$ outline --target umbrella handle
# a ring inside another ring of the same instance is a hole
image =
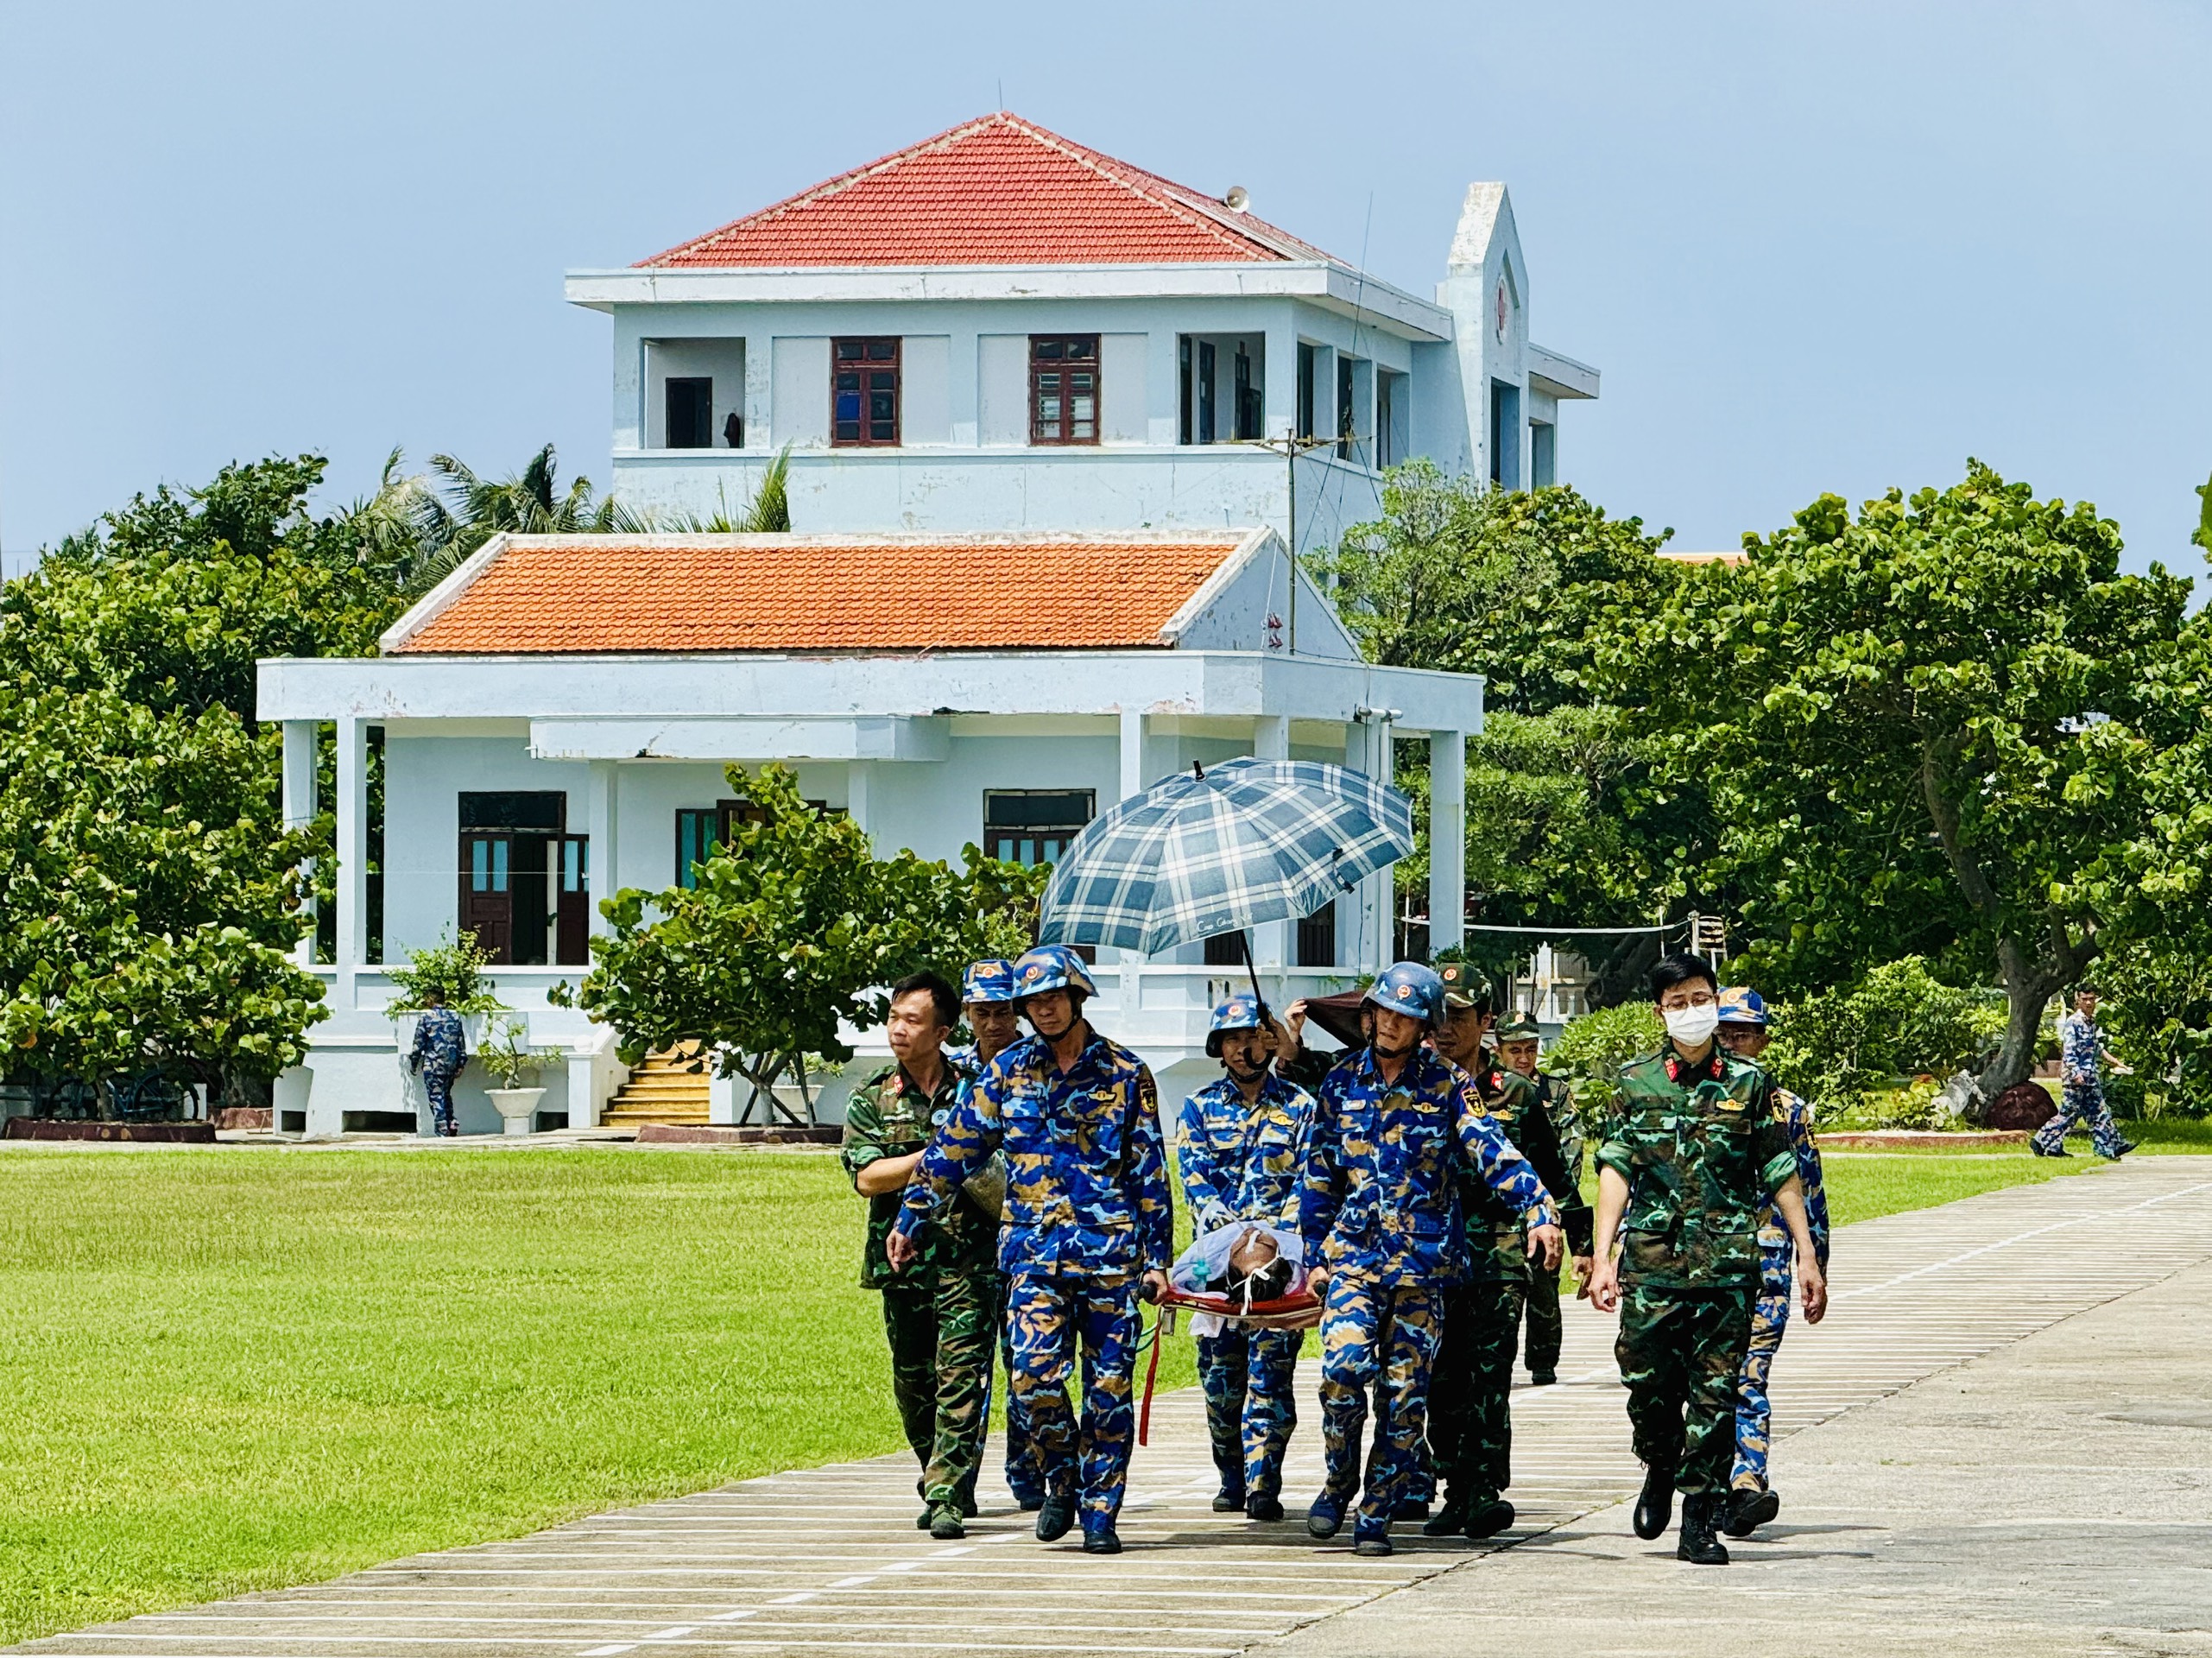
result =
[[[1245,928],[1239,931],[1240,944],[1263,1027],[1272,1025],[1272,1016],[1258,979],[1251,947],[1250,929]]]

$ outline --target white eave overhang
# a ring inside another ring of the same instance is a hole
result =
[[[1453,337],[1449,311],[1334,263],[1267,262],[1086,264],[690,269],[635,269],[570,271],[566,277],[566,298],[578,306],[606,312],[624,305],[903,302],[1040,300],[1297,298],[1412,339],[1441,343]]]
[[[1527,348],[1526,359],[1531,389],[1559,399],[1594,400],[1600,396],[1600,372],[1597,369],[1531,343]]]
[[[1344,723],[1387,714],[1400,732],[1481,730],[1483,681],[1476,675],[1262,653],[1158,649],[829,655],[667,653],[263,659],[258,665],[257,714],[262,720],[528,721],[541,752],[583,757],[705,757],[749,731],[824,745],[823,757],[938,758],[944,718],[1115,715],[1126,710],[1183,717],[1262,718]]]

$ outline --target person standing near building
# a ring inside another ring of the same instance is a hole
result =
[[[1460,1209],[1467,1231],[1468,1262],[1462,1279],[1444,1294],[1443,1326],[1431,1388],[1428,1433],[1431,1460],[1446,1486],[1445,1501],[1424,1528],[1425,1535],[1488,1537],[1508,1528],[1517,1516],[1502,1493],[1510,1486],[1510,1396],[1521,1311],[1533,1278],[1544,1277],[1557,1287],[1558,1256],[1545,1265],[1531,1256],[1522,1218],[1463,1161],[1458,1174]],[[1444,993],[1445,1019],[1431,1040],[1436,1051],[1463,1072],[1471,1104],[1494,1122],[1529,1163],[1549,1194],[1580,1271],[1588,1273],[1592,1217],[1564,1166],[1555,1131],[1533,1083],[1486,1053],[1482,1041],[1492,1023],[1496,993],[1485,975],[1468,963],[1450,962],[1438,970]]]
[[[1623,1067],[1598,1161],[1601,1181],[1589,1298],[1599,1311],[1621,1313],[1617,1347],[1636,1453],[1646,1469],[1633,1523],[1639,1537],[1656,1538],[1666,1528],[1676,1490],[1684,1497],[1678,1559],[1723,1566],[1730,1558],[1717,1537],[1730,1477],[1738,1386],[1745,1362],[1760,1269],[1756,1215],[1770,1199],[1794,1244],[1807,1322],[1822,1320],[1828,1293],[1811,1233],[1804,1190],[1766,1073],[1717,1045],[1718,981],[1703,959],[1679,953],[1664,957],[1653,971],[1650,988],[1668,1035],[1660,1052]]]
[[[1324,1298],[1322,1398],[1326,1484],[1308,1508],[1307,1529],[1316,1538],[1333,1537],[1356,1494],[1355,1552],[1367,1556],[1391,1554],[1388,1529],[1419,1463],[1444,1293],[1468,1270],[1467,1243],[1457,1192],[1462,1157],[1528,1226],[1528,1250],[1557,1269],[1562,1241],[1558,1218],[1542,1181],[1495,1122],[1478,1107],[1463,1073],[1422,1041],[1444,1022],[1444,984],[1430,967],[1402,961],[1381,974],[1367,994],[1368,1044],[1338,1063],[1321,1086],[1304,1180],[1299,1226],[1309,1261],[1320,1262],[1308,1285]],[[1362,1490],[1360,1459],[1369,1389],[1375,1396],[1375,1441]]]
[[[946,1051],[948,1059],[974,1081],[996,1056],[1020,1038],[1020,1024],[1014,1011],[1014,963],[1001,957],[971,963],[963,974],[963,1009],[973,1041]],[[1042,1508],[1046,1492],[1042,1465],[1029,1433],[1026,1410],[1013,1391],[1014,1359],[1003,1294],[993,1319],[1006,1378],[1004,1472],[1008,1485],[1022,1511],[1034,1513]]]
[[[2102,1091],[2102,1067],[2108,1064],[2116,1074],[2132,1074],[2131,1068],[2110,1054],[2095,1022],[2100,995],[2094,986],[2084,984],[2075,990],[2073,1010],[2061,1016],[2057,1022],[2059,1039],[2063,1103],[2060,1111],[2039,1129],[2031,1141],[2031,1149],[2038,1156],[2066,1156],[2064,1137],[2076,1125],[2087,1124],[2091,1135],[2093,1152],[2098,1156],[2115,1161],[2135,1148],[2120,1136]]]
[[[1176,1138],[1177,1169],[1196,1231],[1205,1232],[1243,1220],[1292,1231],[1297,1231],[1306,1144],[1316,1104],[1311,1094],[1271,1073],[1278,1037],[1255,997],[1236,994],[1215,1009],[1205,1047],[1227,1074],[1187,1098],[1179,1112]],[[1197,1338],[1198,1359],[1214,1460],[1222,1482],[1212,1505],[1216,1512],[1242,1511],[1255,1520],[1280,1521],[1283,1456],[1296,1423],[1295,1367],[1305,1334],[1298,1330],[1255,1329],[1233,1322]]]
[[[420,1074],[432,1111],[434,1134],[444,1138],[458,1136],[452,1100],[452,1086],[465,1064],[467,1056],[465,1028],[460,1016],[446,1007],[443,991],[433,986],[423,992],[424,1008],[419,1017],[409,1059],[410,1067]]]
[[[894,1270],[919,1257],[916,1236],[936,1207],[1002,1146],[1008,1174],[1000,1260],[1008,1276],[1014,1360],[1013,1393],[1026,1407],[1048,1489],[1035,1524],[1040,1541],[1054,1541],[1071,1528],[1080,1510],[1086,1553],[1120,1553],[1116,1522],[1125,1490],[1134,1428],[1132,1381],[1141,1323],[1139,1300],[1165,1294],[1172,1251],[1172,1215],[1154,1079],[1137,1056],[1095,1032],[1083,1012],[1096,987],[1073,949],[1055,944],[1030,950],[1015,962],[1016,1008],[1033,1032],[997,1056],[932,1138],[886,1246]],[[1079,1352],[1084,1364],[1084,1401],[1079,1426],[1065,1391]]]
[[[945,1061],[941,1045],[958,1017],[958,1000],[951,985],[936,974],[922,972],[894,984],[886,1034],[897,1063],[871,1076],[856,1090],[848,1106],[841,1158],[856,1191],[869,1202],[861,1285],[880,1292],[891,1358],[893,1389],[906,1436],[923,1469],[918,1486],[926,1503],[917,1522],[940,1541],[964,1536],[964,1519],[976,1513],[974,1491],[988,1421],[987,1403],[993,1340],[1002,1291],[993,1261],[999,1219],[965,1191],[947,1193],[948,1203],[930,1213],[909,1261],[894,1269],[887,1250],[892,1229],[903,1215],[906,1192],[939,1120],[950,1111],[967,1085],[964,1073]]]
[[[1557,1135],[1564,1190],[1558,1193],[1564,1213],[1569,1193],[1578,1203],[1585,1149],[1568,1080],[1539,1072],[1540,1028],[1530,1014],[1517,1013],[1501,1017],[1493,1031],[1498,1055],[1507,1068],[1531,1081]],[[1531,1267],[1526,1311],[1525,1353],[1533,1386],[1555,1385],[1564,1337],[1559,1278]],[[1575,1263],[1579,1276],[1586,1281],[1589,1268],[1587,1238]],[[1583,1204],[1582,1212],[1588,1220],[1593,1212]]]
[[[1772,1415],[1769,1389],[1773,1362],[1789,1320],[1794,1259],[1793,1241],[1770,1199],[1757,1213],[1760,1274],[1748,1345],[1738,1389],[1734,1467],[1722,1530],[1733,1537],[1746,1537],[1777,1516],[1781,1504],[1767,1478]],[[1802,1098],[1777,1085],[1773,1092],[1795,1161],[1818,1269],[1826,1274],[1830,1230],[1811,1106]],[[1733,1055],[1758,1063],[1771,1041],[1768,1009],[1755,990],[1735,986],[1722,991],[1717,1039]]]

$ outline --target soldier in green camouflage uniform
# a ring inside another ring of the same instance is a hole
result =
[[[919,1262],[904,1273],[894,1273],[887,1260],[886,1239],[899,1218],[907,1183],[932,1132],[961,1094],[965,1075],[945,1060],[940,1046],[958,1017],[957,994],[937,976],[924,973],[894,985],[888,1035],[901,1063],[877,1073],[856,1089],[849,1105],[841,1158],[857,1190],[870,1200],[861,1284],[881,1292],[892,1362],[893,1388],[907,1439],[923,1467],[919,1486],[926,1504],[916,1523],[940,1540],[964,1536],[963,1519],[976,1513],[974,1492],[986,1431],[993,1345],[1004,1291],[995,1264],[1000,1224],[964,1190],[920,1231]]]
[[[1624,1066],[1598,1160],[1601,1183],[1590,1299],[1601,1311],[1621,1310],[1618,1351],[1636,1452],[1647,1471],[1634,1521],[1638,1535],[1652,1539],[1665,1528],[1675,1490],[1684,1495],[1678,1558],[1699,1564],[1728,1564],[1729,1554],[1717,1537],[1733,1462],[1737,1386],[1748,1343],[1760,1268],[1756,1217],[1770,1194],[1797,1244],[1807,1323],[1824,1316],[1827,1288],[1816,1260],[1801,1183],[1766,1073],[1716,1044],[1718,986],[1710,966],[1695,956],[1669,955],[1653,971],[1653,991],[1670,1039],[1661,1052]]]
[[[1567,1079],[1537,1071],[1541,1030],[1534,1018],[1522,1012],[1501,1017],[1493,1033],[1498,1054],[1506,1068],[1526,1079],[1534,1085],[1541,1105],[1556,1133],[1560,1155],[1560,1171],[1565,1193],[1579,1195],[1584,1155],[1583,1139]],[[1558,1275],[1531,1266],[1526,1304],[1526,1360],[1533,1386],[1554,1385],[1564,1339]],[[1588,1277],[1588,1233],[1583,1235],[1575,1269],[1584,1278]],[[1590,1213],[1586,1206],[1582,1212],[1586,1224]]]
[[[1443,1329],[1431,1382],[1428,1443],[1436,1473],[1447,1483],[1446,1501],[1423,1528],[1428,1535],[1493,1536],[1513,1524],[1516,1512],[1502,1494],[1511,1483],[1511,1389],[1520,1319],[1532,1279],[1544,1277],[1556,1284],[1558,1267],[1530,1260],[1523,1221],[1463,1164],[1458,1176],[1460,1208],[1467,1231],[1469,1264],[1459,1283],[1445,1293]],[[1467,1097],[1524,1155],[1554,1199],[1570,1251],[1586,1263],[1590,1246],[1591,1213],[1565,1171],[1558,1138],[1533,1083],[1485,1053],[1482,1036],[1490,1027],[1495,993],[1486,976],[1469,964],[1451,961],[1437,970],[1445,990],[1446,1021],[1431,1039],[1435,1049],[1465,1073]]]

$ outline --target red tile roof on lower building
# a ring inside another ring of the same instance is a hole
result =
[[[1327,260],[1328,255],[1224,202],[1099,153],[1003,111],[949,130],[639,263],[639,269],[1133,263]]]
[[[648,537],[562,535],[506,537],[490,545],[451,587],[433,594],[385,636],[388,654],[796,653],[1141,648],[1168,645],[1168,623],[1249,539],[1250,531],[1159,538],[720,535]]]

